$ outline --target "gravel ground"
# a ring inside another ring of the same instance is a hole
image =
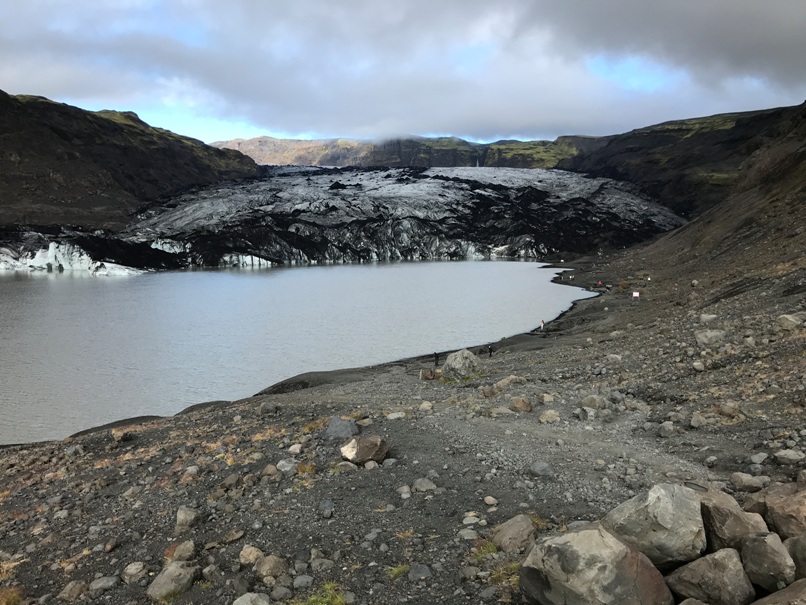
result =
[[[650,260],[635,254],[575,263],[574,285],[596,285],[602,296],[581,302],[543,330],[523,335],[479,347],[482,374],[455,382],[420,378],[434,367],[432,356],[367,368],[305,375],[278,384],[249,399],[197,406],[176,417],[96,429],[64,441],[4,448],[0,471],[0,601],[12,594],[32,602],[93,600],[113,604],[152,602],[146,591],[169,566],[191,570],[191,587],[176,587],[165,600],[174,603],[232,603],[245,592],[265,593],[275,600],[311,603],[436,603],[523,602],[517,588],[517,566],[523,554],[498,551],[489,541],[491,529],[520,513],[530,514],[539,536],[562,530],[574,521],[595,519],[634,494],[658,482],[722,483],[736,470],[791,481],[801,465],[778,465],[771,454],[782,448],[799,449],[806,436],[806,331],[803,324],[788,330],[780,315],[806,320],[806,269],[742,280],[676,275],[668,266],[649,273]],[[390,449],[383,464],[353,467],[342,462],[334,418],[385,440]],[[286,565],[267,575],[268,556],[257,561],[252,546]],[[769,453],[767,460],[753,467],[748,456]]]

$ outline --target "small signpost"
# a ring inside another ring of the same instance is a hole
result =
[[[633,303],[634,302],[638,302],[640,298],[640,292],[636,291],[633,291],[632,296]]]

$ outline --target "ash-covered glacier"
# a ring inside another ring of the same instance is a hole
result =
[[[265,264],[435,259],[500,256],[541,258],[562,253],[587,253],[597,249],[627,246],[683,224],[683,220],[664,207],[638,194],[630,184],[555,170],[491,168],[302,169],[275,167],[267,178],[252,183],[211,187],[173,199],[169,204],[143,211],[122,235],[131,240],[150,242],[153,247],[187,256],[187,263],[198,265],[239,264],[253,266]]]
[[[628,246],[684,224],[684,220],[626,183],[556,170],[499,168],[344,168],[272,167],[263,179],[244,183],[219,185],[196,190],[141,210],[124,231],[84,233],[64,230],[27,239],[26,257],[50,258],[50,243],[72,246],[71,253],[97,261],[142,268],[171,268],[193,266],[248,266],[389,260],[451,259],[495,256],[545,258]],[[46,241],[43,252],[31,251],[32,241]],[[6,242],[7,252],[15,248]]]

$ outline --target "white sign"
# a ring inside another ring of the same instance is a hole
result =
[[[633,299],[638,299],[640,298],[640,294],[638,291],[634,291],[632,295]]]

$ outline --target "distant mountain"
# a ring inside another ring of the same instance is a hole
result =
[[[92,112],[34,96],[12,96],[0,91],[0,225],[72,225],[119,229],[129,222],[130,213],[144,204],[197,187],[231,179],[253,178],[261,175],[261,169],[249,158],[235,151],[213,148],[199,141],[150,126],[133,113],[108,111]]]
[[[346,139],[308,140],[279,139],[265,136],[246,140],[242,139],[211,143],[217,147],[237,150],[251,157],[259,164],[274,165],[300,165],[342,167],[348,166],[367,167],[375,166],[398,167],[475,167],[553,168],[561,160],[585,151],[596,149],[601,143],[597,137],[565,136],[553,141],[531,141],[503,140],[488,144],[474,143],[455,137],[411,137],[375,142]]]
[[[639,184],[642,191],[682,216],[693,217],[729,195],[740,179],[739,168],[754,152],[783,134],[789,119],[800,111],[798,106],[671,121],[607,137],[564,136],[552,141],[528,141],[506,140],[488,144],[472,143],[459,138],[405,138],[376,142],[341,139],[302,141],[264,137],[213,143],[214,146],[239,150],[261,164],[334,166],[445,167],[472,166],[530,168],[557,168]]]

